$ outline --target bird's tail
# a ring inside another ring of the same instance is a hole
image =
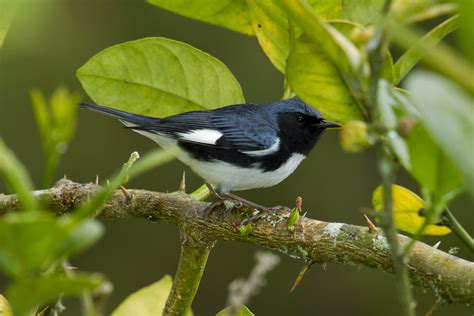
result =
[[[118,119],[128,127],[141,126],[150,126],[158,123],[160,120],[159,118],[155,118],[142,115],[135,114],[98,105],[85,103],[81,103],[79,107],[101,113]]]

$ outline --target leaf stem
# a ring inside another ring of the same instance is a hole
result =
[[[163,315],[187,315],[189,311],[198,288],[206,265],[209,254],[215,244],[215,240],[206,238],[195,228],[191,224],[185,223],[180,224],[180,233],[182,242],[180,258],[176,274],[174,279],[173,286],[168,297],[163,313]]]
[[[448,208],[446,208],[444,214],[449,226],[459,238],[470,250],[474,252],[474,240],[464,228],[457,220],[455,217]]]

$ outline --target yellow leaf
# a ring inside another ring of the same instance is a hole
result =
[[[5,297],[2,295],[0,295],[0,316],[13,316],[13,313],[9,304]]]
[[[420,215],[420,210],[426,209],[426,203],[417,195],[411,191],[399,185],[392,185],[393,215],[395,226],[400,230],[413,234],[417,233],[420,228],[423,224],[426,218]],[[423,233],[425,235],[445,235],[451,232],[450,227],[433,224],[426,227]],[[373,191],[372,201],[373,207],[377,212],[381,212],[383,209],[383,189],[381,185]]]
[[[172,277],[166,274],[162,279],[129,295],[113,312],[111,316],[128,316],[132,315],[149,316],[161,315],[163,311],[167,298],[173,284]],[[192,315],[192,312],[188,312],[188,316]]]

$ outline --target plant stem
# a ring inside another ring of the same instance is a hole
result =
[[[46,157],[45,167],[42,179],[41,186],[43,188],[47,188],[51,186],[54,182],[58,164],[59,164],[60,156],[56,151],[55,149],[52,149],[50,155],[46,154],[47,159]]]
[[[471,251],[474,251],[474,240],[464,228],[457,220],[448,208],[446,208],[444,214],[445,215],[448,222],[448,225],[455,233],[461,240],[462,242],[466,244]]]
[[[190,224],[184,223],[180,225],[180,233],[182,242],[180,258],[176,274],[174,279],[173,286],[168,297],[163,313],[163,315],[187,315],[189,311],[198,288],[206,265],[209,254],[215,244],[215,240],[206,238]]]
[[[395,170],[395,166],[389,155],[389,152],[384,148],[382,143],[379,153],[378,163],[379,165],[379,171],[382,178],[383,192],[383,200],[384,210],[381,215],[381,222],[390,250],[392,259],[393,267],[396,277],[398,285],[398,295],[402,310],[402,315],[411,316],[415,316],[413,296],[407,268],[404,262],[405,258],[398,242],[397,235],[393,220],[392,186],[394,180]]]

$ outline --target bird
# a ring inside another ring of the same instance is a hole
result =
[[[292,174],[299,165],[304,160],[327,129],[341,127],[338,123],[325,120],[321,113],[296,96],[292,98],[261,104],[250,103],[231,105],[209,110],[192,111],[161,118],[145,116],[90,103],[81,103],[80,107],[113,117],[119,120],[128,128],[151,139],[163,148],[176,147],[176,157],[189,167],[205,181],[215,198],[236,200],[259,210],[265,210],[262,206],[246,200],[231,192],[275,186]]]

